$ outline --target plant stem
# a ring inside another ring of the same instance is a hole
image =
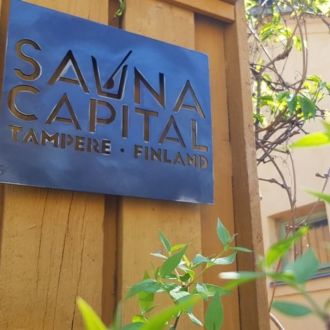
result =
[[[181,316],[182,314],[181,313],[179,314],[178,315],[175,320],[175,322],[171,328],[171,330],[176,330],[177,327]]]
[[[318,305],[312,298],[304,289],[299,289],[300,292],[313,308],[316,315],[323,320],[325,320],[326,322],[330,322],[329,317]]]
[[[285,330],[285,329],[278,319],[271,313],[270,314],[270,318],[277,327],[280,330]]]

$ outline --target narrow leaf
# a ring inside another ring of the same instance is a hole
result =
[[[162,259],[166,260],[168,258],[160,253],[156,252],[155,253],[151,253],[152,256]]]
[[[323,192],[319,192],[307,191],[308,192],[312,195],[316,196],[317,197],[321,200],[325,201],[326,203],[330,204],[330,195],[322,193]]]
[[[85,327],[86,330],[107,330],[107,328],[96,313],[89,304],[82,299],[83,298],[77,297],[77,302],[78,308],[82,316]]]
[[[282,313],[290,316],[297,317],[305,316],[312,313],[311,309],[306,306],[300,304],[283,301],[274,301],[272,305],[273,308]]]
[[[139,282],[133,285],[128,291],[126,298],[129,298],[137,294],[137,293],[144,292],[154,293],[158,291],[161,287],[161,284],[158,282],[152,279],[146,279],[144,280]]]
[[[237,246],[229,248],[234,251],[247,253],[251,253],[254,252],[250,249],[244,247],[240,247]]]
[[[297,103],[297,97],[293,95],[289,97],[288,104],[288,109],[291,114],[292,114],[296,111]]]
[[[210,261],[210,259],[202,255],[199,254],[198,253],[192,261],[195,266],[205,263],[211,262]]]
[[[200,301],[201,301],[201,297],[195,295],[190,298],[180,303],[165,309],[161,311],[144,324],[141,330],[163,330],[166,325],[166,323],[175,317],[180,313],[182,312],[186,312],[189,310]]]
[[[203,283],[197,283],[196,287],[196,291],[201,294],[204,298],[212,297],[216,294],[214,293],[219,293],[220,296],[222,296],[226,295],[230,293],[230,290],[211,284]]]
[[[203,326],[203,323],[192,313],[187,313],[188,316],[193,323],[201,327]]]
[[[160,276],[163,277],[164,277],[172,273],[174,270],[179,264],[187,248],[187,246],[184,246],[184,248],[178,252],[167,259],[163,264],[160,269]]]
[[[213,297],[209,305],[208,306],[205,317],[205,328],[208,330],[218,330],[222,326],[224,314],[223,311],[223,307],[220,300],[220,296],[217,292]]]
[[[140,330],[144,324],[143,322],[135,322],[130,324],[129,324],[123,327],[122,330]]]
[[[171,291],[170,292],[170,296],[176,301],[177,301],[185,297],[189,297],[190,295],[190,293],[186,291],[181,291],[173,290]]]
[[[315,103],[308,98],[304,96],[302,96],[298,98],[298,100],[301,106],[303,114],[305,119],[308,119],[314,117],[316,112],[316,107]]]
[[[217,234],[219,239],[221,243],[225,246],[229,244],[233,241],[233,237],[231,236],[229,232],[223,224],[219,218],[218,217],[217,228]]]
[[[309,249],[293,263],[289,265],[284,269],[287,271],[292,271],[295,276],[295,280],[298,284],[302,284],[306,282],[314,275],[315,275],[318,270],[320,265],[318,260],[315,255],[315,254],[312,249]]]
[[[291,148],[295,148],[312,147],[322,146],[330,144],[330,134],[321,132],[314,132],[316,133],[311,133],[302,137],[290,145]]]
[[[298,240],[308,232],[308,228],[306,227],[300,227],[294,234],[288,238],[287,239],[281,240],[273,245],[269,248],[263,261],[263,267],[267,268],[271,267],[271,266],[285,255],[286,255],[295,242]]]
[[[172,246],[170,251],[171,253],[172,254],[177,252],[178,251],[183,249],[186,245],[184,244],[176,244]]]
[[[160,235],[160,240],[167,252],[169,252],[171,249],[171,245],[169,241],[165,235],[161,232]]]
[[[138,295],[138,300],[141,311],[144,313],[148,312],[152,307],[153,305],[154,297],[154,293],[150,292],[139,292]]]
[[[237,254],[236,252],[226,257],[218,258],[211,259],[211,263],[213,263],[215,265],[229,265],[234,263],[236,259],[236,254]]]

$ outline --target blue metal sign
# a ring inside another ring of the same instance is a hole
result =
[[[17,0],[12,0],[8,26],[3,89],[1,96],[0,129],[0,182],[82,191],[199,203],[211,203],[213,199],[213,176],[208,61],[206,56],[200,53],[78,18]]]

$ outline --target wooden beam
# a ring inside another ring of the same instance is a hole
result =
[[[259,198],[256,163],[256,154],[253,129],[251,93],[248,65],[248,50],[246,32],[246,22],[244,16],[244,4],[242,0],[236,2],[236,23],[225,26],[225,39],[227,86],[227,94],[233,163],[233,192],[235,223],[235,227],[238,234],[236,242],[238,246],[243,246],[253,249],[253,254],[238,255],[237,264],[239,270],[255,270],[258,255],[263,255],[263,245]],[[265,330],[269,329],[268,305],[265,281],[259,281],[244,285],[239,288],[239,294],[241,330]]]
[[[221,0],[227,3],[234,4],[238,1],[236,0]]]
[[[215,0],[160,0],[165,1],[190,10],[196,13],[202,14],[206,16],[211,17],[218,20],[228,22],[233,22],[235,19],[235,9],[234,5],[228,3],[223,1]]]
[[[202,225],[202,249],[203,255],[217,255],[221,250],[221,246],[217,237],[216,230],[217,218],[220,217],[222,221],[231,233],[235,233],[234,220],[232,182],[232,154],[230,142],[226,85],[226,73],[224,67],[225,60],[224,37],[224,24],[208,17],[196,15],[196,49],[207,54],[209,58],[211,96],[212,121],[213,151],[214,175],[214,205],[201,205]],[[225,314],[223,328],[227,330],[234,330],[240,328],[238,294],[236,290],[222,299]],[[218,274],[222,271],[236,271],[236,264],[224,267],[223,266],[215,267],[204,273],[204,282],[220,285]]]

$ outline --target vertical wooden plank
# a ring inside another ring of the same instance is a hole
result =
[[[237,0],[236,5],[236,23],[227,26],[225,33],[225,48],[227,80],[227,94],[230,128],[230,139],[232,148],[233,168],[233,192],[235,223],[236,232],[240,234],[237,238],[237,245],[253,248],[254,253],[250,255],[242,255],[238,257],[238,270],[251,270],[255,269],[257,257],[263,253],[262,231],[259,204],[259,194],[257,178],[255,149],[253,132],[251,94],[248,67],[248,53],[246,33],[246,24],[244,16],[244,4],[242,0]],[[239,287],[239,295],[241,326],[241,330],[269,330],[268,306],[265,283],[261,281]]]
[[[76,313],[75,300],[77,295],[83,296],[100,311],[102,300],[102,273],[103,257],[102,244],[104,209],[102,196],[24,187],[6,186],[4,196],[3,230],[0,281],[0,305],[1,315],[0,324],[9,328],[29,328],[33,329],[50,328],[77,329],[81,328],[80,319]]]
[[[173,243],[189,243],[189,250],[195,253],[201,250],[201,231],[200,206],[191,204],[156,201],[142,199],[122,198],[120,212],[120,259],[121,263],[119,271],[121,280],[120,291],[121,296],[126,292],[127,288],[135,282],[142,279],[145,270],[151,269],[154,258],[150,257],[150,253],[160,247],[159,238],[159,232],[163,231]],[[150,0],[127,0],[127,9],[124,20],[124,29],[193,49],[195,40],[194,31],[194,17],[193,13],[166,3]],[[123,317],[128,321],[136,310],[133,303],[126,306]],[[193,329],[191,322],[180,321],[180,328],[185,329]],[[202,308],[196,314],[201,315]]]
[[[116,230],[115,220],[116,212],[116,201],[108,197],[106,210],[104,195],[78,193],[47,189],[2,185],[1,233],[2,231],[0,270],[0,329],[82,329],[81,319],[76,307],[75,300],[78,295],[83,297],[100,313],[102,309],[106,314],[111,316],[114,305],[115,294],[114,283],[115,276]],[[45,0],[36,0],[34,3],[107,24],[109,11],[108,0],[59,1]],[[4,31],[2,24],[1,29],[2,36]]]
[[[232,167],[231,150],[229,140],[229,126],[227,106],[224,39],[224,25],[212,19],[205,17],[197,16],[196,21],[196,48],[208,54],[209,58],[210,72],[212,120],[213,124],[212,131],[214,148],[213,152],[214,156],[214,181],[215,201],[214,205],[205,205],[201,207],[202,221],[202,245],[204,255],[215,255],[221,251],[221,246],[217,238],[216,229],[217,218],[220,217],[230,232],[234,233],[235,229],[234,224],[232,182]],[[239,328],[239,314],[238,294],[235,292],[223,299],[225,315],[224,324],[223,328],[227,330]],[[208,283],[220,284],[218,274],[222,271],[236,271],[236,265],[230,266],[219,266],[205,273],[204,280]]]

